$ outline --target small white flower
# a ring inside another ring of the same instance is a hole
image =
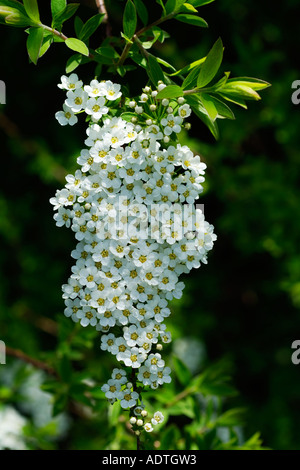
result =
[[[81,88],[83,83],[81,82],[83,81],[79,80],[77,74],[73,73],[68,77],[66,76],[62,76],[61,79],[61,84],[58,84],[58,87],[62,89],[69,90],[73,90]]]
[[[67,99],[65,100],[65,104],[74,112],[78,112],[85,108],[87,99],[88,99],[88,94],[80,88],[76,89],[74,90],[76,91],[68,91],[67,94]]]
[[[69,124],[69,125],[73,126],[74,125],[78,122],[78,120],[77,116],[75,116],[71,108],[69,107],[64,103],[63,106],[63,111],[58,111],[55,115],[56,118],[60,124],[60,125],[64,126]]]
[[[153,430],[153,426],[152,428],[151,423],[145,423],[144,428],[146,432],[152,432]]]
[[[156,411],[158,412],[155,412],[152,419],[151,420],[152,424],[155,425],[162,423],[164,420],[164,416],[160,411]]]

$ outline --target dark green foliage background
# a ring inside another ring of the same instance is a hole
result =
[[[299,234],[300,170],[299,138],[300,108],[291,102],[292,82],[300,77],[298,23],[300,3],[296,0],[282,2],[239,0],[219,0],[202,8],[201,15],[210,23],[207,30],[172,21],[163,26],[172,36],[156,52],[179,68],[205,55],[220,35],[225,46],[223,71],[232,70],[232,76],[252,76],[268,81],[273,86],[262,92],[262,102],[250,102],[248,110],[236,109],[236,121],[220,122],[221,138],[217,143],[199,120],[194,117],[188,143],[208,165],[203,199],[207,219],[214,224],[218,239],[210,256],[208,265],[194,271],[186,278],[186,290],[183,299],[173,303],[172,329],[175,335],[201,338],[207,348],[207,365],[225,356],[233,365],[233,382],[241,394],[233,402],[238,406],[247,406],[246,436],[260,431],[265,445],[274,449],[300,449],[299,421],[300,417],[300,367],[291,363],[291,343],[300,337],[300,269]],[[70,253],[75,244],[72,231],[55,227],[49,199],[64,182],[64,176],[76,168],[76,157],[84,139],[84,123],[74,128],[61,128],[53,116],[61,108],[64,96],[57,87],[70,52],[59,44],[54,45],[36,67],[28,62],[23,31],[2,26],[0,32],[1,78],[7,85],[7,105],[0,108],[1,169],[0,202],[1,271],[0,278],[0,336],[9,346],[20,349],[33,357],[52,362],[57,351],[58,320],[64,317],[60,286],[67,280],[72,262]],[[91,375],[100,382],[107,379],[111,365],[99,350],[99,340],[92,331],[82,333],[81,357],[77,361],[78,371],[83,370],[89,360]],[[72,439],[84,448],[98,431],[93,425],[77,426],[75,420]],[[129,73],[123,81],[128,81],[133,94],[139,93],[147,77],[139,71]],[[108,6],[114,28],[121,28],[123,2],[110,1]],[[94,68],[86,64],[79,73],[83,79],[90,80]],[[91,15],[93,2],[82,6],[82,16],[87,18]],[[73,325],[63,322],[64,328],[72,330]],[[44,18],[50,13],[45,7]]]

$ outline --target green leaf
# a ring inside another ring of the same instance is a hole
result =
[[[188,3],[184,3],[181,7],[179,11],[181,12],[179,13],[198,13],[197,9],[192,5]]]
[[[206,57],[204,57],[200,59],[191,63],[181,69],[176,71],[175,73],[171,74],[171,76],[182,75],[184,75],[192,70],[199,65],[200,65],[205,61]]]
[[[135,33],[137,24],[137,15],[135,6],[132,0],[127,0],[127,1],[124,12],[123,19],[123,29],[125,36],[126,36],[131,39]]]
[[[121,114],[121,118],[128,122],[132,122],[131,121],[132,118],[136,118],[136,113],[125,112]]]
[[[72,55],[68,60],[66,64],[66,73],[70,73],[76,69],[80,64],[82,60],[82,55],[77,53],[77,54]]]
[[[148,61],[149,67],[147,68],[147,72],[149,77],[155,86],[157,85],[159,80],[165,81],[164,80],[164,74],[156,58],[152,55],[148,56]]]
[[[212,134],[216,140],[219,138],[219,131],[217,123],[217,120],[213,121],[208,115],[203,105],[196,95],[186,95],[185,97],[187,102],[191,107],[193,111],[203,122],[209,129]]]
[[[219,426],[239,426],[244,424],[245,414],[246,411],[245,408],[234,408],[225,412],[217,418],[216,423]]]
[[[198,8],[199,7],[213,2],[215,0],[189,0],[189,3],[195,7],[196,8]]]
[[[218,112],[214,103],[210,98],[210,96],[204,93],[200,95],[200,99],[208,115],[212,121],[215,121],[216,117],[217,119]]]
[[[53,17],[58,14],[62,12],[66,7],[67,3],[66,0],[51,0],[51,9],[52,15]]]
[[[97,50],[96,48],[96,53],[97,53],[102,56],[113,59],[118,59],[120,56],[116,50],[111,46],[105,46],[101,47],[100,46]]]
[[[235,118],[234,114],[230,108],[223,102],[215,97],[211,95],[209,95],[210,99],[213,103],[218,113],[218,117],[227,119],[234,120]]]
[[[247,77],[240,77],[236,78],[228,79],[227,84],[230,85],[236,85],[236,84],[249,87],[256,91],[262,90],[270,86],[271,86],[271,84],[265,81],[259,79]]]
[[[245,109],[247,109],[247,105],[244,100],[236,97],[233,97],[229,95],[223,94],[222,92],[218,92],[218,95],[222,98],[239,106]]]
[[[197,26],[202,27],[208,27],[208,25],[206,21],[202,18],[201,17],[189,14],[179,14],[175,16],[175,20],[176,19],[182,22]]]
[[[47,51],[53,42],[53,38],[51,34],[45,37],[45,33],[44,32],[44,36],[41,48],[40,47],[39,58],[43,56]]]
[[[64,10],[60,13],[56,14],[53,18],[52,25],[54,27],[59,27],[67,20],[73,16],[76,12],[80,4],[78,3],[71,3],[73,4],[68,4]]]
[[[171,13],[175,10],[176,0],[167,0],[166,4],[165,5],[165,14],[167,15]]]
[[[79,39],[85,42],[97,29],[103,20],[105,16],[104,14],[97,14],[89,19],[83,26],[78,37],[79,37]]]
[[[144,26],[147,25],[148,21],[148,13],[147,9],[144,4],[142,0],[134,0],[135,5],[136,7],[137,13],[141,20]]]
[[[175,371],[177,377],[182,385],[186,386],[190,384],[192,377],[192,375],[190,371],[187,367],[180,359],[175,356],[172,358]]]
[[[15,0],[1,0],[0,2],[0,6],[1,10],[3,6],[3,8],[9,7],[7,8],[12,8],[17,10],[21,13],[25,15],[26,13],[24,6],[19,1]]]
[[[68,38],[65,42],[68,48],[86,56],[90,55],[89,54],[89,50],[85,44],[85,43],[80,40],[76,38]]]
[[[199,65],[192,69],[183,82],[182,87],[185,90],[190,88],[194,88],[196,85],[198,76],[201,68],[201,64],[199,64]]]
[[[23,2],[26,12],[30,18],[34,21],[38,23],[40,23],[40,19],[38,7],[37,0],[23,0]]]
[[[223,86],[221,91],[223,96],[226,95],[230,97],[237,98],[239,98],[251,100],[259,100],[261,99],[259,94],[252,88],[248,86],[240,84],[239,82],[232,82],[228,84],[228,81],[224,87]]]
[[[156,0],[156,3],[160,5],[162,8],[163,12],[163,16],[167,15],[166,14],[165,8],[164,4],[162,0]]]
[[[24,9],[24,14],[18,9],[13,8],[4,6],[5,7],[0,7],[0,23],[2,24],[6,24],[11,25],[17,27],[25,27],[37,24],[27,16],[25,11]]]
[[[165,88],[158,92],[157,96],[156,94],[156,99],[162,99],[166,98],[167,99],[176,98],[182,96],[183,96],[183,91],[181,87],[177,85],[169,85],[165,87]]]
[[[168,414],[172,415],[173,416],[178,416],[183,415],[193,419],[195,418],[195,415],[193,407],[193,400],[191,396],[190,396],[168,407]]]
[[[41,28],[31,27],[28,32],[27,45],[27,50],[30,58],[33,63],[36,64],[39,57],[41,46],[42,46],[44,30]]]
[[[81,20],[79,16],[76,16],[74,20],[74,26],[75,32],[77,37],[79,37],[81,30],[84,24],[85,23]]]
[[[223,45],[220,37],[215,43],[212,48],[209,52],[202,66],[198,77],[197,84],[198,87],[201,88],[207,85],[213,79],[220,67],[223,57]]]

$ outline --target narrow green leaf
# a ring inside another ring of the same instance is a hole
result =
[[[225,86],[222,88],[222,92],[223,96],[225,94],[233,97],[245,99],[255,100],[259,100],[261,99],[259,95],[254,89],[249,87],[250,86],[243,85],[238,82],[228,84],[228,81]]]
[[[207,28],[208,26],[207,22],[202,18],[198,16],[189,14],[179,14],[175,16],[175,19],[180,21],[186,23],[197,26]]]
[[[181,69],[176,71],[175,73],[171,74],[171,76],[182,75],[184,75],[189,72],[196,67],[201,64],[205,61],[206,57],[204,57],[200,59],[191,63]]]
[[[222,92],[218,92],[218,94],[219,96],[227,101],[231,102],[245,109],[247,109],[247,105],[244,100],[236,97],[233,97]]]
[[[132,118],[136,118],[136,113],[125,112],[121,114],[121,118],[128,122],[131,122]]]
[[[245,416],[246,411],[245,408],[233,408],[225,412],[217,418],[216,423],[219,426],[239,426],[244,424]]]
[[[164,4],[162,0],[156,0],[156,3],[160,5],[163,11],[163,16],[167,15],[166,14],[165,8]]]
[[[0,3],[0,7],[4,9],[7,8],[12,8],[17,10],[21,13],[25,15],[26,13],[24,6],[19,1],[15,0],[1,0]]]
[[[74,19],[74,26],[75,32],[77,37],[79,37],[81,30],[84,24],[84,23],[79,16],[76,16]]]
[[[200,95],[200,99],[208,115],[212,121],[215,121],[216,117],[217,119],[218,112],[214,103],[210,98],[210,96],[204,93]]]
[[[80,64],[82,60],[82,55],[78,53],[73,55],[68,59],[66,66],[66,73],[70,73],[74,71]]]
[[[0,23],[2,24],[6,24],[11,25],[17,27],[25,27],[33,25],[36,25],[36,22],[30,19],[27,15],[24,9],[24,13],[23,13],[18,9],[5,6],[4,7],[0,6]]]
[[[186,99],[187,103],[191,106],[192,110],[203,122],[208,128],[216,140],[219,138],[219,131],[217,123],[217,120],[213,121],[214,120],[211,120],[201,102],[195,95],[186,95]],[[202,379],[201,384],[203,380],[204,379]]]
[[[148,24],[148,13],[147,9],[142,0],[134,0],[135,5],[136,7],[137,13],[142,22],[144,26]]]
[[[36,64],[39,57],[40,51],[42,44],[44,31],[43,28],[41,28],[31,27],[28,32],[27,45],[27,50],[30,58],[33,63]]]
[[[175,371],[177,377],[181,384],[185,386],[189,385],[191,381],[192,377],[192,375],[190,371],[184,363],[178,357],[174,356],[172,358]]]
[[[234,78],[230,79],[227,81],[228,85],[233,85],[238,84],[240,85],[249,87],[256,91],[262,90],[266,88],[271,86],[271,84],[265,81],[259,79],[248,77],[237,77],[239,78]]]
[[[149,77],[155,86],[156,85],[157,85],[159,80],[165,81],[164,80],[164,74],[156,58],[152,55],[148,56],[148,61],[149,67],[147,68],[147,72]]]
[[[85,43],[76,38],[68,38],[65,42],[68,48],[86,56],[90,55],[89,54],[89,50],[85,44]]]
[[[104,46],[102,47],[98,47],[100,48],[96,49],[96,53],[105,57],[113,59],[118,59],[120,56],[116,50],[111,46]]]
[[[60,13],[65,9],[67,4],[66,0],[51,0],[51,7],[52,17]]]
[[[198,13],[197,9],[192,5],[188,3],[184,3],[180,8],[179,12],[182,13]]]
[[[123,29],[125,36],[126,36],[131,39],[133,36],[136,30],[137,22],[137,15],[135,6],[132,0],[127,0],[127,1],[124,12],[123,19]]]
[[[61,12],[55,15],[52,22],[53,27],[59,27],[67,20],[73,16],[76,12],[80,4],[78,3],[71,3],[73,4],[68,4],[65,9]]]
[[[167,0],[167,1],[165,5],[165,11],[166,15],[167,15],[173,12],[174,10],[175,12],[176,0]]]
[[[210,88],[212,88],[214,92],[222,89],[226,83],[230,75],[230,72],[224,72],[224,77],[223,77]]]
[[[183,96],[183,91],[181,87],[177,85],[170,85],[158,92],[158,93],[156,96],[157,99],[167,99],[176,98],[182,96]]]
[[[232,111],[229,107],[229,106],[214,96],[210,95],[209,96],[211,101],[213,102],[218,113],[218,117],[221,118],[233,120],[235,119],[234,113]]]
[[[184,90],[193,88],[196,86],[197,80],[200,71],[201,65],[201,64],[196,67],[192,69],[183,82],[182,87]]]
[[[38,7],[37,0],[23,0],[23,2],[26,12],[31,19],[39,23],[40,21],[40,19]]]
[[[103,20],[103,19],[105,15],[103,14],[98,14],[88,19],[83,26],[78,37],[79,37],[80,40],[85,42],[97,29]]]
[[[193,5],[196,9],[197,8],[199,7],[213,2],[215,0],[189,0],[189,3]]]
[[[47,51],[50,47],[53,42],[53,39],[52,35],[48,35],[46,38],[44,34],[44,36],[43,41],[41,46],[39,54],[39,58],[43,56]]]
[[[207,85],[213,79],[220,67],[223,57],[223,45],[220,37],[215,43],[212,48],[209,52],[202,66],[198,77],[197,84],[198,87],[201,88]]]

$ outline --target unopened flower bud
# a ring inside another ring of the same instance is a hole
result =
[[[136,106],[136,102],[133,100],[129,102],[129,107],[134,108]]]

